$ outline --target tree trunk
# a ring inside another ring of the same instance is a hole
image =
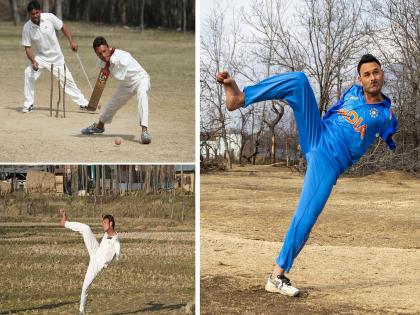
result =
[[[55,11],[55,15],[61,20],[63,19],[62,8],[62,0],[56,0]]]
[[[127,23],[127,0],[122,0],[121,3],[121,21],[123,25],[126,25]]]
[[[131,191],[132,191],[133,174],[133,169],[132,165],[129,165],[128,168],[128,189],[126,190]]]
[[[71,189],[72,195],[77,195],[78,189],[79,191],[79,173],[78,166],[76,165],[72,165],[71,168]]]
[[[43,6],[42,10],[43,9],[42,11],[48,13],[50,12],[50,5],[49,0],[43,0]]]
[[[20,17],[18,11],[17,4],[17,0],[9,0],[9,1],[11,7],[12,15],[15,27],[16,26],[20,26]]]
[[[100,167],[101,166],[97,165],[95,167],[95,195],[99,195],[100,193]]]
[[[187,29],[187,0],[183,0],[183,32],[186,33]]]
[[[92,4],[91,6],[91,0],[85,0],[85,4],[84,8],[83,19],[85,22],[90,22],[90,18],[91,8]]]
[[[102,195],[105,195],[106,193],[106,166],[104,165],[101,166],[102,176],[101,175],[102,179]]]
[[[145,0],[141,0],[141,6],[140,17],[141,23],[140,28],[141,26],[141,32],[145,31],[144,30],[144,12],[145,4]]]
[[[145,172],[144,187],[145,185],[144,190],[146,193],[150,193],[150,189],[151,173],[151,166],[149,165],[150,166],[145,166]]]

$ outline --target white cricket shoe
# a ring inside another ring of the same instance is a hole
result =
[[[33,105],[28,106],[30,107],[23,107],[22,112],[23,113],[28,113],[32,111],[33,109]]]
[[[267,283],[265,287],[266,292],[278,293],[289,296],[295,296],[299,295],[300,291],[299,289],[292,286],[290,280],[286,277],[283,275],[279,275],[275,278],[277,279],[272,279],[271,274],[270,274],[268,278]]]
[[[142,131],[140,138],[141,138],[141,143],[144,144],[150,144],[152,139],[151,140],[151,136],[150,134],[147,130],[143,130],[145,131]]]

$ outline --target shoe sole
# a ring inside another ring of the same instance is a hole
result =
[[[300,292],[294,293],[288,293],[279,289],[268,284],[266,284],[265,289],[267,292],[274,293],[279,293],[283,295],[293,297],[298,296]]]

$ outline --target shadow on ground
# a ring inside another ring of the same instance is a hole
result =
[[[76,301],[62,302],[58,303],[46,304],[38,307],[26,308],[16,309],[12,310],[0,311],[0,314],[13,314],[17,313],[24,312],[39,310],[49,310],[63,306],[73,304],[78,304],[79,302],[77,299]]]

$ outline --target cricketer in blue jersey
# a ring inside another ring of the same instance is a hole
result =
[[[298,130],[301,148],[307,163],[307,168],[300,199],[277,259],[275,266],[267,282],[265,290],[291,296],[299,295],[299,289],[294,287],[284,273],[289,272],[295,259],[307,241],[311,230],[324,207],[328,198],[337,179],[346,169],[359,160],[374,142],[376,137],[380,136],[386,143],[390,149],[394,150],[396,146],[392,138],[397,130],[398,125],[395,115],[390,107],[390,99],[381,92],[384,81],[384,73],[378,60],[373,56],[369,54],[362,56],[357,68],[359,85],[354,85],[344,93],[338,102],[321,118],[319,114],[318,107],[313,91],[305,74],[301,72],[293,72],[269,77],[254,85],[245,87],[242,92],[227,72],[219,72],[216,78],[225,88],[227,110],[231,111],[257,102],[280,99],[285,101],[292,107]]]

